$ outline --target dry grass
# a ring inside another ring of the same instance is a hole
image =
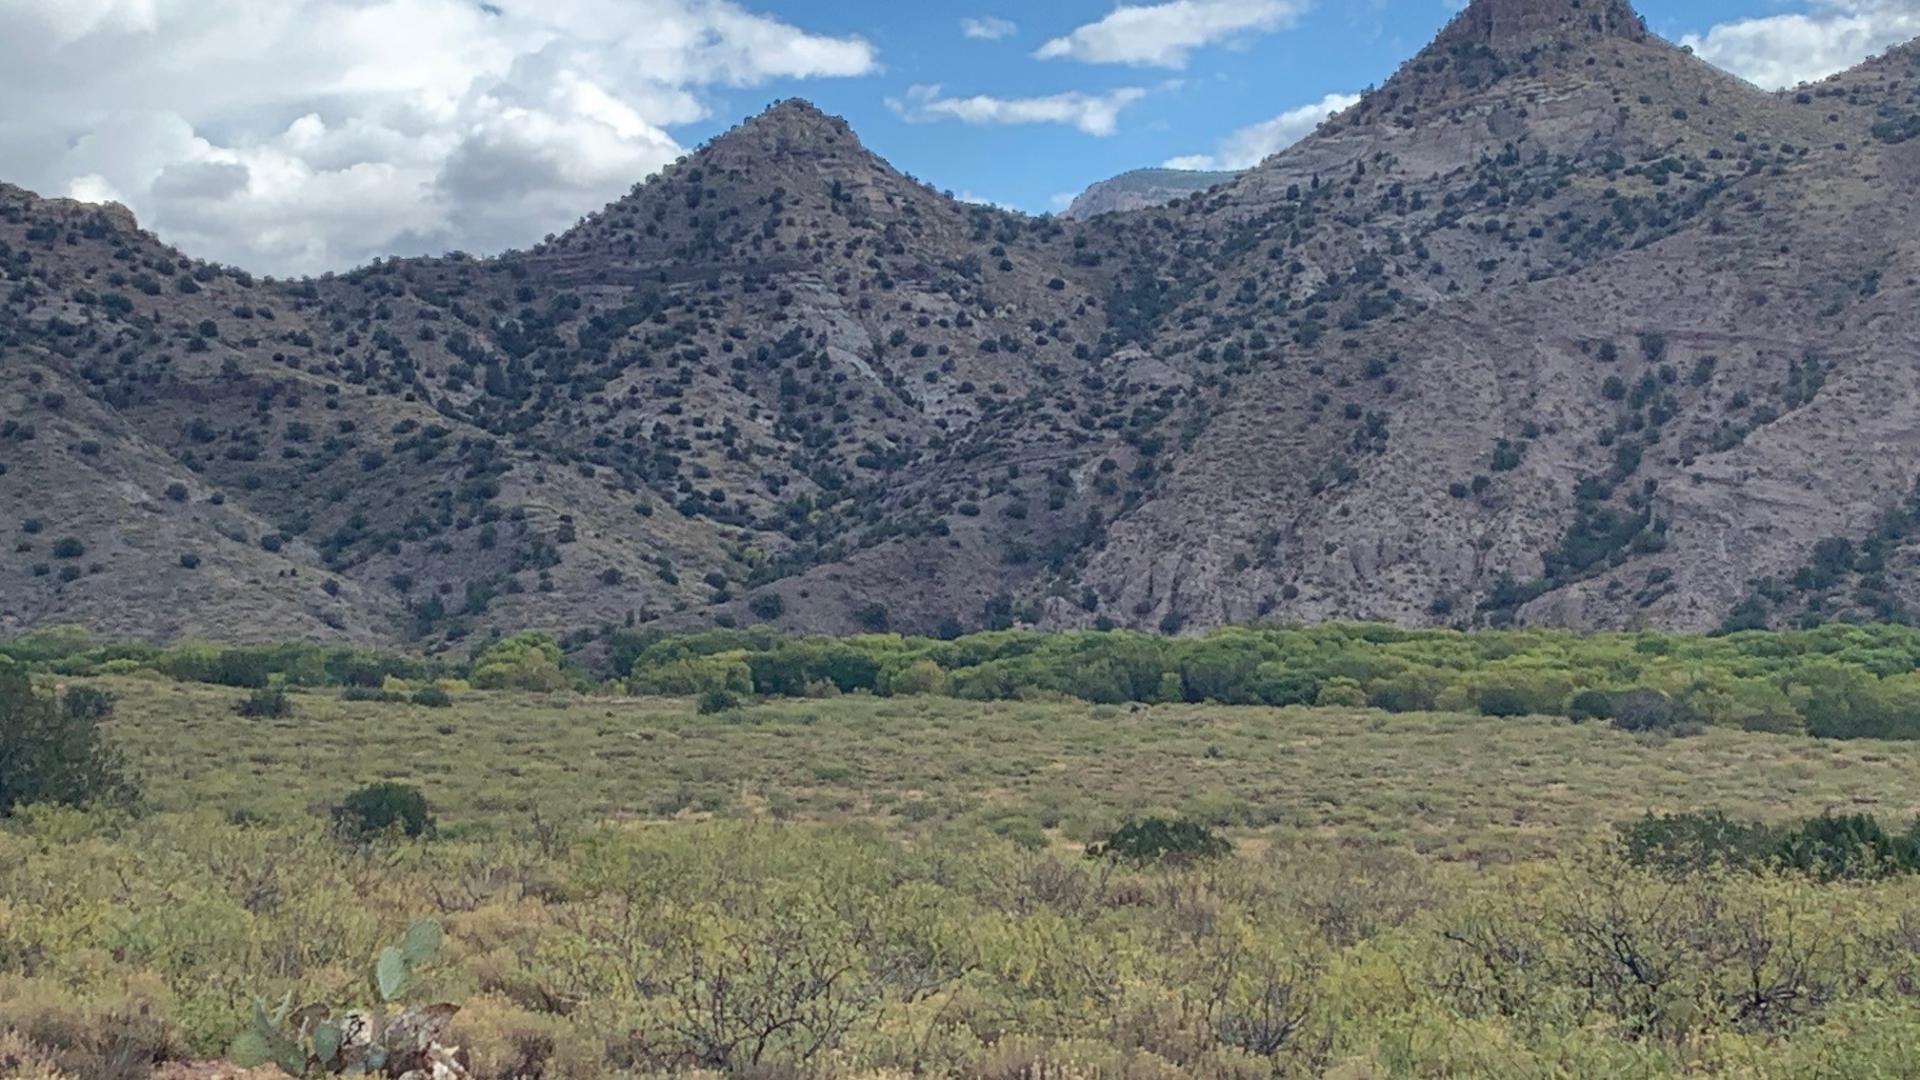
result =
[[[471,693],[446,710],[298,693],[291,718],[252,721],[233,713],[240,691],[126,678],[101,681],[120,698],[113,734],[125,746],[155,810],[210,808],[232,815],[282,822],[322,811],[354,787],[385,778],[417,783],[428,793],[444,829],[457,835],[525,829],[535,816],[558,823],[711,814],[831,822],[871,821],[900,834],[973,823],[1032,842],[1079,842],[1131,814],[1175,811],[1229,826],[1245,839],[1284,832],[1290,842],[1402,846],[1446,858],[1499,860],[1543,851],[1556,841],[1650,811],[1705,809],[1774,820],[1838,810],[1864,810],[1895,823],[1920,813],[1920,744],[1835,741],[1717,730],[1689,739],[1654,739],[1553,719],[1500,720],[1448,714],[1386,715],[1363,710],[965,702],[938,698],[841,698],[759,704],[729,715],[702,718],[686,701]]]

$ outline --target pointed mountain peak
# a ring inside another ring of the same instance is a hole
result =
[[[779,101],[714,140],[713,148],[736,143],[778,149],[790,152],[809,150],[817,152],[863,148],[846,121],[842,117],[828,115],[805,99],[791,98]]]
[[[1479,44],[1501,51],[1534,47],[1557,41],[1573,41],[1607,37],[1638,40],[1648,35],[1644,21],[1627,0],[1474,0],[1442,30],[1435,45]]]

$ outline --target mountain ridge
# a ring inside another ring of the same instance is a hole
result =
[[[0,413],[0,502],[20,524],[0,571],[0,634],[71,620],[125,637],[322,638],[434,649],[529,625],[568,632],[576,643],[607,629],[757,622],[828,632],[1112,624],[1173,631],[1261,619],[1381,618],[1409,624],[1715,627],[1724,623],[1900,615],[1920,598],[1920,563],[1897,516],[1920,471],[1920,429],[1897,408],[1916,388],[1898,359],[1920,350],[1912,199],[1920,142],[1898,137],[1910,99],[1904,47],[1797,95],[1766,95],[1652,37],[1622,2],[1476,0],[1391,80],[1302,142],[1237,179],[1159,207],[1071,222],[950,201],[872,154],[844,121],[797,100],[778,102],[545,243],[493,258],[394,259],[330,278],[277,283],[186,258],[139,229],[130,212],[48,200],[0,184]]]

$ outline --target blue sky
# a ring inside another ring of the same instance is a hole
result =
[[[1294,23],[1268,32],[1249,31],[1192,51],[1184,68],[1034,58],[1042,44],[1109,15],[1116,5],[1100,0],[1059,0],[1039,5],[787,1],[762,4],[765,10],[812,31],[860,35],[875,45],[883,70],[856,79],[782,80],[752,91],[728,91],[710,121],[684,129],[689,142],[709,137],[778,96],[800,95],[849,120],[868,146],[903,170],[955,192],[1037,213],[1053,209],[1060,197],[1123,171],[1199,154],[1214,154],[1221,139],[1287,111],[1380,83],[1439,30],[1457,9],[1438,0],[1332,0],[1314,5]],[[1017,99],[1066,93],[1105,94],[1137,87],[1148,92],[1122,111],[1115,133],[1099,137],[1062,124],[968,124],[955,121],[910,123],[886,104],[916,85],[938,85],[945,95]],[[1821,15],[1823,6],[1750,0],[1646,0],[1636,5],[1654,31],[1674,41],[1724,26],[1797,12]],[[998,40],[969,39],[961,31],[962,18],[999,18],[1017,28]]]
[[[869,146],[905,171],[962,196],[1042,214],[1091,183],[1133,168],[1166,164],[1247,166],[1308,132],[1324,113],[1386,77],[1451,17],[1450,0],[876,0],[38,0],[0,0],[0,177],[47,195],[125,204],[164,239],[193,254],[280,276],[343,270],[377,257],[525,247],[606,203],[684,153],[779,98],[800,95],[849,120]],[[1770,88],[1823,76],[1920,33],[1920,0],[1641,0],[1652,28],[1723,67]]]

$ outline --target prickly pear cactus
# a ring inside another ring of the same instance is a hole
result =
[[[459,1007],[444,1003],[404,1009],[387,1020],[386,1009],[403,1001],[415,985],[416,973],[437,956],[443,932],[437,919],[413,923],[399,944],[381,949],[371,966],[370,981],[376,1004],[369,1010],[350,1010],[336,1017],[327,1005],[316,1003],[295,1009],[291,992],[275,1008],[256,1000],[249,1029],[233,1042],[228,1058],[244,1068],[272,1064],[294,1077],[382,1076],[404,1080],[468,1080],[469,1075],[457,1058],[457,1050],[440,1042]]]

